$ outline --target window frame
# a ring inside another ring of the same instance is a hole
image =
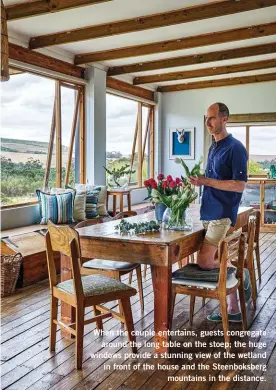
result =
[[[79,110],[79,132],[80,150],[79,148],[80,156],[80,183],[86,183],[86,156],[85,152],[86,142],[86,134],[85,111],[85,101],[86,85],[82,83],[78,83],[76,80],[72,81],[66,77],[60,78],[37,71],[30,70],[23,67],[17,66],[12,66],[12,68],[23,73],[27,73],[46,78],[56,81],[56,92],[59,90],[61,93],[61,87],[63,87],[80,91]],[[0,206],[0,210],[12,209],[20,207],[32,206],[40,203],[37,201],[26,202]],[[57,141],[56,144],[56,149],[57,165],[59,160],[61,164],[62,154],[61,146]],[[55,116],[56,123],[61,111],[60,100],[59,98],[59,102],[54,109],[53,117]],[[60,183],[58,170],[57,168],[56,179],[56,187]],[[58,136],[58,129],[56,129],[56,141]],[[49,158],[49,150],[48,148],[47,162]],[[45,167],[45,178],[46,174],[47,167]],[[75,142],[74,141],[75,138],[70,141]],[[51,140],[50,136],[49,147]],[[71,145],[70,143],[69,149]],[[51,135],[51,129],[50,132]],[[50,160],[51,163],[51,157]]]
[[[268,125],[275,126],[276,124],[276,112],[270,113],[246,114],[236,114],[230,115],[227,124],[228,127],[239,127],[243,126],[246,130],[246,144],[245,146],[249,157],[250,157],[250,127],[259,126],[270,126]],[[264,174],[248,174],[248,178],[265,178],[268,176]],[[249,170],[249,158],[248,159],[248,163],[247,167]]]
[[[142,127],[142,108],[145,107],[149,108],[148,130],[146,130],[146,134],[149,138],[149,177],[154,177],[154,170],[155,148],[154,140],[155,130],[155,104],[147,103],[134,97],[127,96],[118,92],[113,92],[108,90],[106,93],[115,96],[130,100],[137,102],[138,106],[136,123],[136,127],[134,133],[131,157],[130,169],[132,169],[133,165],[134,156],[136,148],[136,142],[138,142],[138,180],[137,185],[131,186],[131,189],[136,189],[145,188],[142,178],[142,168],[144,160],[144,145],[146,142],[142,135],[143,128]]]

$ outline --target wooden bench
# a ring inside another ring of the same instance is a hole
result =
[[[17,287],[24,287],[48,278],[48,274],[46,252],[44,236],[47,230],[47,225],[34,224],[34,225],[25,226],[2,231],[1,234],[2,238],[1,243],[1,250],[3,254],[13,253],[15,254],[19,252],[23,255],[23,261],[18,282]],[[141,203],[143,204],[138,204],[132,207],[138,214],[143,213],[150,203]],[[58,254],[55,259],[58,274],[60,271],[60,260]],[[109,218],[103,218],[105,223]]]

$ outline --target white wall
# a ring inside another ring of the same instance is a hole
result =
[[[276,82],[269,82],[265,83],[260,83],[237,86],[215,88],[168,93],[164,93],[162,99],[162,149],[161,166],[162,172],[166,175],[171,174],[176,177],[183,173],[183,168],[172,160],[169,160],[169,128],[184,127],[195,127],[195,160],[187,160],[187,165],[193,166],[203,154],[204,144],[204,117],[206,110],[212,103],[219,102],[225,103],[229,108],[231,114],[259,113],[276,112]]]

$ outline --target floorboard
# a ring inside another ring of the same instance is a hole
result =
[[[57,331],[56,353],[49,352],[49,319],[50,313],[48,280],[17,291],[13,296],[2,299],[1,352],[2,389],[22,390],[26,389],[83,390],[161,390],[197,390],[222,390],[226,389],[243,390],[275,390],[276,372],[276,350],[275,346],[276,332],[276,234],[261,233],[260,240],[262,277],[261,284],[257,280],[258,292],[257,308],[255,312],[251,304],[247,307],[249,327],[251,331],[264,330],[266,334],[250,338],[246,336],[245,340],[263,344],[262,350],[255,346],[234,346],[235,341],[242,340],[235,335],[231,339],[233,352],[238,353],[263,351],[266,358],[254,357],[235,357],[235,363],[255,364],[260,363],[267,365],[267,371],[259,370],[224,370],[212,368],[214,363],[219,363],[224,365],[233,363],[233,359],[223,355],[224,349],[216,346],[204,348],[205,356],[198,356],[189,361],[189,354],[196,354],[195,342],[198,338],[194,336],[172,337],[173,341],[188,343],[186,348],[172,349],[172,353],[186,353],[185,358],[156,358],[145,354],[152,352],[152,347],[145,344],[153,341],[152,336],[137,336],[142,345],[138,352],[145,355],[138,359],[132,357],[125,359],[124,354],[130,352],[129,348],[107,346],[103,348],[102,343],[126,342],[125,335],[118,336],[114,333],[123,328],[114,318],[104,320],[104,329],[115,332],[101,338],[95,331],[95,323],[85,327],[84,343],[83,370],[79,372],[75,369],[74,354],[75,341],[70,341],[62,337],[61,332]],[[207,322],[206,316],[218,309],[218,301],[208,299],[204,307],[200,299],[196,300],[195,314],[192,327],[188,323],[189,297],[177,295],[172,330],[218,331],[222,328],[220,324]],[[153,307],[153,295],[150,271],[148,268],[146,281],[143,281],[145,308],[144,316],[140,311],[140,303],[137,295],[131,299],[135,331],[153,331],[154,312]],[[168,377],[186,377],[190,374],[201,377],[204,375],[208,378],[205,382],[195,381],[178,382],[168,381]],[[236,382],[232,379],[235,375],[256,377],[263,376],[264,381]],[[196,369],[190,370],[187,364],[200,364],[210,365],[209,369],[202,370]],[[211,341],[222,341],[221,337],[207,335],[204,339],[207,343]],[[129,370],[120,370],[113,367],[113,363],[129,365]],[[135,369],[135,363],[147,364],[148,369]],[[100,351],[106,354],[100,359],[90,357]],[[109,302],[108,307],[117,309],[117,302]],[[230,330],[239,330],[239,324],[231,324]],[[230,380],[218,380],[221,375],[229,376]],[[91,309],[87,309],[86,318],[91,317]],[[137,287],[136,275],[132,286]],[[114,353],[121,354],[121,357],[114,358]],[[128,275],[122,280],[127,283]],[[111,369],[105,369],[108,364]]]

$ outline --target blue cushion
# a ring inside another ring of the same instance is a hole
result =
[[[74,202],[74,197],[75,193],[71,192],[62,194],[48,194],[38,190],[36,192],[39,200],[41,217],[41,224],[46,224],[49,220],[56,224],[70,224],[74,222],[73,216]]]
[[[91,190],[87,190],[86,195],[86,205],[85,210],[86,218],[88,219],[95,218],[99,216],[97,211],[97,207],[100,191],[100,189],[96,188],[98,189]]]

